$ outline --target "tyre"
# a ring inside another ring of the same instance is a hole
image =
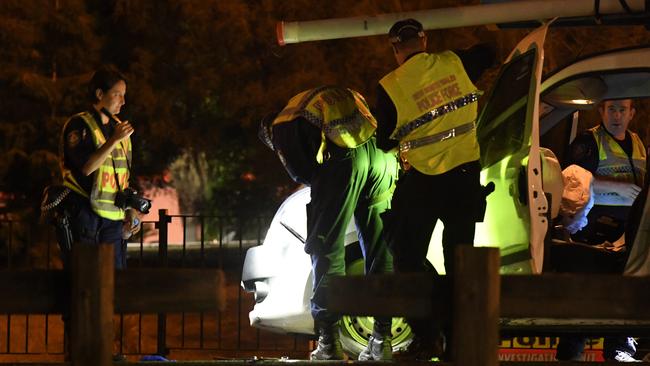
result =
[[[356,359],[361,351],[367,346],[369,337],[372,335],[374,321],[372,317],[362,316],[352,316],[344,315],[340,321],[340,336],[343,349],[349,357]],[[392,339],[392,346],[394,352],[405,349],[411,341],[413,336],[410,328],[403,318],[393,318],[391,327]],[[364,274],[364,262],[359,249],[357,254],[353,253],[356,248],[352,250],[347,248],[359,245],[349,245],[346,249],[346,274],[351,275],[360,275]]]

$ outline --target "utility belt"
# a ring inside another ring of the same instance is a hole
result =
[[[57,240],[61,250],[65,252],[71,250],[73,239],[71,224],[72,211],[74,211],[73,204],[77,195],[70,188],[60,185],[49,185],[44,190],[41,205],[41,221],[54,225],[56,229]]]

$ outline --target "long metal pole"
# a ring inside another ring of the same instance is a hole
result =
[[[567,17],[596,16],[596,6],[594,0],[531,0],[529,1],[512,1],[499,3],[434,9],[397,13],[308,21],[278,22],[276,29],[278,43],[282,45],[310,41],[346,38],[387,34],[391,26],[398,20],[409,18],[414,18],[421,22],[425,30],[452,28],[493,24],[550,19],[557,17]],[[598,14],[605,15],[626,13],[619,0],[599,0]],[[633,12],[639,12],[648,11],[645,7],[645,0],[626,0],[627,4]]]

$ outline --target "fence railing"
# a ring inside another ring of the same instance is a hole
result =
[[[309,350],[309,340],[306,336],[277,335],[250,327],[247,316],[254,303],[253,297],[240,289],[241,272],[246,248],[261,244],[271,218],[263,217],[224,217],[193,215],[169,215],[161,209],[158,221],[144,221],[142,233],[128,244],[128,268],[170,267],[175,268],[217,268],[223,270],[226,276],[227,305],[225,312],[156,314],[117,314],[114,323],[116,338],[115,351],[126,355],[169,354],[173,355],[202,353],[212,358],[245,358],[253,355],[303,357]],[[63,323],[59,314],[31,315],[0,314],[0,360],[9,356],[39,359],[43,356],[63,356],[64,346]],[[48,225],[34,225],[24,221],[0,217],[0,269],[51,269],[62,268],[53,229]]]
[[[405,273],[401,274],[337,277],[332,280],[329,296],[330,310],[347,314],[381,316],[403,316],[422,319],[431,319],[450,331],[450,354],[453,361],[446,365],[479,366],[495,366],[499,364],[498,349],[501,331],[514,328],[512,321],[523,321],[514,327],[531,334],[548,331],[548,327],[564,323],[563,330],[585,335],[597,334],[611,326],[618,335],[633,336],[650,329],[650,297],[646,296],[650,285],[650,278],[605,274],[579,274],[499,275],[500,258],[498,248],[473,247],[461,245],[454,250],[454,275],[436,277],[426,273]],[[544,324],[530,323],[531,319],[544,320]]]

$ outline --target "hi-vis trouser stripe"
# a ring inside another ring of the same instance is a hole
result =
[[[414,130],[446,114],[478,101],[478,99],[482,93],[477,91],[478,92],[473,92],[434,109],[426,113],[410,122],[406,123],[397,130],[392,137],[394,139],[400,141]]]

